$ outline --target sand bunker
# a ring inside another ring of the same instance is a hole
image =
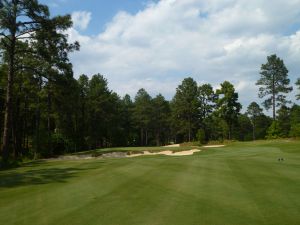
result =
[[[57,158],[55,158],[45,159],[48,161],[67,160],[82,160],[86,159],[115,158],[120,158],[133,157],[151,155],[158,155],[177,156],[183,156],[192,155],[196,152],[200,152],[202,150],[197,149],[193,149],[191,150],[175,152],[168,150],[159,152],[155,152],[143,151],[143,153],[133,153],[129,155],[128,156],[127,152],[115,152],[105,153],[99,156],[85,155],[71,155],[61,156]]]
[[[225,147],[225,145],[210,145],[206,146],[202,146],[205,148],[214,148]]]
[[[173,152],[168,150],[169,151],[154,152],[144,151],[143,154],[135,154],[127,155],[127,157],[135,157],[139,156],[154,155],[159,155],[176,156],[183,156],[192,155],[196,152],[200,152],[202,150],[197,149],[194,149],[190,150],[177,152]]]
[[[180,144],[173,144],[171,145],[167,145],[162,147],[180,147]]]

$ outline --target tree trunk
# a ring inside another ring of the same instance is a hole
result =
[[[232,126],[233,125],[229,124],[229,128],[228,139],[231,140],[231,138]]]
[[[276,118],[276,107],[275,92],[275,79],[273,74],[273,79],[272,90],[273,88],[272,93],[272,99],[273,113],[273,119],[275,122]]]
[[[40,108],[40,97],[38,92],[37,101],[36,118],[36,148],[34,153],[34,157],[36,160],[37,156],[37,153],[40,152],[40,119],[41,115]],[[42,87],[42,79],[43,78],[39,77],[39,92],[41,91]]]
[[[39,133],[40,125],[40,111],[39,107],[40,101],[38,96],[38,100],[37,104],[38,104],[36,111],[36,129],[35,127],[36,131],[36,144],[34,153],[34,157],[36,160],[37,156],[37,152],[39,152],[40,148],[40,131]]]
[[[160,135],[158,130],[156,133],[156,145],[159,146],[160,146]]]
[[[255,141],[255,126],[253,122],[253,141]]]
[[[3,135],[2,144],[2,156],[4,161],[7,161],[9,156],[9,149],[10,141],[12,130],[12,104],[13,92],[14,72],[14,61],[15,43],[16,41],[14,37],[13,37],[11,41],[11,47],[9,57],[9,65],[7,81],[6,99],[5,102],[4,123]]]
[[[148,146],[148,130],[146,128],[145,137],[145,145]]]
[[[23,144],[23,149],[27,151],[28,151],[28,139],[27,126],[27,122],[28,106],[28,98],[26,93],[25,98],[25,102],[24,109],[25,107],[24,120],[24,126],[23,130],[24,128],[23,139],[24,137]]]
[[[2,156],[4,161],[7,161],[9,156],[9,149],[10,141],[12,130],[12,111],[13,87],[15,71],[14,70],[15,49],[16,43],[16,32],[17,26],[16,22],[17,12],[17,1],[13,1],[14,7],[13,14],[10,21],[10,39],[10,43],[9,48],[7,52],[9,57],[8,58],[8,67],[7,84],[6,97],[5,104],[4,121],[2,145]]]
[[[188,132],[188,142],[192,141],[191,140],[191,120],[189,117],[189,121]]]
[[[53,151],[52,147],[51,138],[51,109],[52,107],[51,100],[50,85],[52,84],[49,84],[47,96],[47,134],[48,136],[47,141],[48,149],[46,150],[50,151],[51,156],[53,154],[52,150]]]
[[[12,114],[15,119],[12,122],[12,133],[14,144],[13,142],[13,147],[14,159],[17,159],[22,148],[22,140],[23,122],[23,118],[21,118],[20,111],[20,97],[18,97],[16,101],[16,105],[14,113]]]
[[[143,138],[144,131],[143,133],[143,128],[141,128],[141,135],[140,133],[141,137],[141,138],[140,142],[141,140],[140,145],[143,146],[143,142],[144,136]]]
[[[272,99],[273,97],[273,120],[276,120],[276,108],[275,103],[276,105],[275,100],[275,95],[274,93]]]

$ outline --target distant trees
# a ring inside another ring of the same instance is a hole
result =
[[[190,141],[193,139],[197,125],[199,114],[198,88],[196,81],[189,77],[190,78],[185,78],[176,90],[176,93],[172,101],[173,113],[174,119],[178,126],[178,132],[184,133],[187,138],[186,141]]]
[[[111,105],[115,101],[112,98],[112,94],[107,85],[107,81],[101,74],[95,74],[89,82],[87,100],[88,108],[87,106],[88,129],[88,144],[90,148],[94,148],[106,146],[107,137],[108,139],[107,132],[108,132],[107,128],[113,114],[109,113],[112,109]]]
[[[135,124],[140,131],[140,145],[148,145],[148,137],[151,121],[152,123],[151,115],[152,117],[152,110],[151,103],[152,99],[150,95],[147,93],[145,89],[140,89],[137,93],[135,97],[135,102],[133,112]]]
[[[277,138],[296,137],[300,137],[299,127],[300,113],[298,110],[299,106],[295,105],[290,109],[287,104],[291,102],[286,99],[286,94],[292,91],[293,89],[290,85],[290,80],[288,77],[288,71],[283,62],[280,58],[275,55],[271,55],[267,57],[267,63],[261,66],[261,77],[256,84],[260,86],[259,91],[259,97],[262,98],[268,95],[268,97],[263,103],[266,109],[272,108],[273,121],[270,125],[266,131],[266,138],[270,138],[272,139]],[[260,123],[268,123],[268,118],[263,119],[259,119]],[[295,86],[300,86],[300,80],[298,79]],[[299,99],[300,95],[298,93],[295,98]],[[280,108],[276,110],[279,106]]]
[[[252,126],[252,131],[253,129],[252,135],[254,141],[256,139],[255,130],[258,117],[262,115],[263,113],[263,111],[256,102],[251,102],[247,109],[246,115],[247,114],[251,122]]]
[[[228,127],[228,139],[231,139],[232,129],[233,126],[237,121],[238,116],[242,107],[240,103],[238,101],[238,93],[236,93],[234,87],[230,82],[226,81],[221,84],[221,88],[216,91],[216,93],[218,97],[216,104],[217,110],[218,115],[225,121]]]
[[[152,109],[153,107],[152,114],[152,127],[154,132],[156,145],[159,146],[163,144],[167,144],[169,139],[170,133],[170,117],[171,111],[169,103],[160,93],[159,95],[152,99]]]
[[[214,90],[211,84],[199,84],[191,77],[185,78],[177,88],[174,96],[171,101],[166,100],[163,95],[159,94],[153,98],[145,89],[140,89],[132,100],[129,95],[121,97],[108,88],[108,81],[100,74],[96,74],[90,77],[82,74],[77,80],[73,76],[72,65],[69,60],[68,56],[70,52],[79,50],[79,43],[69,43],[66,35],[63,31],[69,28],[72,23],[69,15],[50,18],[48,7],[40,4],[35,0],[20,1],[14,0],[6,1],[0,0],[0,129],[2,149],[2,157],[6,162],[12,155],[16,159],[25,156],[33,158],[48,157],[70,152],[80,151],[97,148],[119,146],[138,146],[162,145],[173,142],[196,141],[202,144],[209,141],[222,141],[226,139],[248,140],[255,139],[287,137],[300,137],[300,106],[295,104],[291,107],[287,106],[286,94],[293,89],[289,86],[288,71],[282,60],[275,55],[268,56],[267,63],[261,66],[261,76],[257,83],[259,87],[259,97],[266,98],[263,104],[266,109],[273,108],[273,119],[265,115],[257,103],[253,102],[248,106],[246,113],[241,113],[241,105],[233,84],[227,81],[222,82],[219,90]],[[300,79],[296,83],[300,91]],[[299,92],[296,97],[300,99]]]
[[[291,127],[289,135],[292,137],[300,137],[300,106],[295,104],[294,104],[291,109],[290,112],[290,121]]]
[[[278,136],[286,138],[289,137],[290,129],[291,129],[291,125],[290,116],[291,110],[290,108],[286,106],[282,106],[277,112],[277,118],[280,135]]]
[[[288,71],[284,63],[280,58],[275,55],[271,55],[267,57],[267,63],[262,65],[260,74],[261,76],[259,80],[257,81],[256,85],[260,86],[259,91],[259,97],[261,98],[268,97],[263,104],[266,109],[270,109],[272,106],[273,114],[273,120],[277,119],[276,118],[276,107],[283,105],[287,103],[286,96],[285,94],[291,92],[293,87],[289,86],[290,82],[288,78]]]
[[[120,121],[123,133],[122,138],[123,136],[123,142],[124,142],[123,146],[133,146],[137,145],[137,138],[138,134],[137,134],[136,129],[134,125],[134,115],[133,117],[134,104],[131,98],[127,93],[121,100],[121,110]]]

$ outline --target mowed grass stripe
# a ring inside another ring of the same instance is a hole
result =
[[[124,225],[146,224],[153,225],[192,225],[212,224],[216,225],[233,224],[299,224],[300,198],[300,148],[297,153],[296,146],[300,147],[298,140],[293,142],[277,142],[273,144],[263,142],[251,143],[235,143],[225,148],[204,150],[191,156],[178,157],[160,156],[145,156],[134,158],[47,162],[34,163],[20,168],[0,172],[0,224],[45,224],[50,225],[59,224]],[[278,157],[283,157],[285,162],[277,162]]]

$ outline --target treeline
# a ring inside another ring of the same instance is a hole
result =
[[[236,93],[233,85],[227,81],[222,83],[220,89],[214,90],[210,84],[199,85],[191,78],[185,78],[176,90],[176,94],[171,101],[168,101],[160,94],[152,98],[145,89],[140,89],[132,100],[128,94],[122,98],[108,88],[107,80],[101,75],[97,74],[90,79],[85,75],[81,75],[78,80],[70,77],[53,82],[50,89],[48,85],[40,86],[31,84],[21,92],[15,92],[16,99],[14,106],[13,115],[15,119],[13,125],[13,132],[17,131],[18,137],[11,140],[14,156],[47,157],[67,153],[105,147],[126,146],[158,146],[173,143],[178,143],[192,141],[196,141],[203,144],[209,141],[223,141],[227,139],[246,141],[258,139],[286,137],[300,137],[300,106],[294,105],[290,108],[284,105],[279,108],[276,120],[264,114],[262,108],[255,102],[251,103],[244,114],[240,113],[241,105],[238,101],[238,93]]]
[[[0,68],[0,131],[2,136],[1,143],[2,159],[7,160],[11,157],[18,158],[25,157],[38,158],[104,147],[125,146],[149,146],[196,141],[200,143],[205,143],[211,141],[223,141],[227,139],[244,141],[267,138],[294,137],[300,137],[300,106],[293,104],[285,98],[292,89],[288,75],[288,71],[282,60],[275,55],[268,56],[266,64],[261,67],[260,79],[256,82],[259,87],[259,95],[264,101],[262,106],[273,111],[272,117],[265,115],[260,105],[254,101],[249,105],[245,113],[241,113],[242,106],[239,102],[238,94],[235,90],[234,85],[227,81],[220,84],[220,88],[215,90],[210,84],[199,84],[191,77],[184,79],[177,88],[174,96],[171,101],[166,100],[161,94],[153,97],[148,94],[146,90],[140,89],[132,100],[129,95],[121,97],[109,89],[107,81],[102,75],[96,74],[90,78],[82,74],[77,80],[73,76],[72,66],[67,56],[70,52],[79,50],[79,43],[68,43],[67,36],[63,31],[72,26],[70,16],[60,16],[51,18],[47,6],[39,4],[37,0],[19,1],[0,1],[0,48],[2,52]],[[296,84],[300,90],[300,79]],[[258,93],[248,93],[250,97]]]

